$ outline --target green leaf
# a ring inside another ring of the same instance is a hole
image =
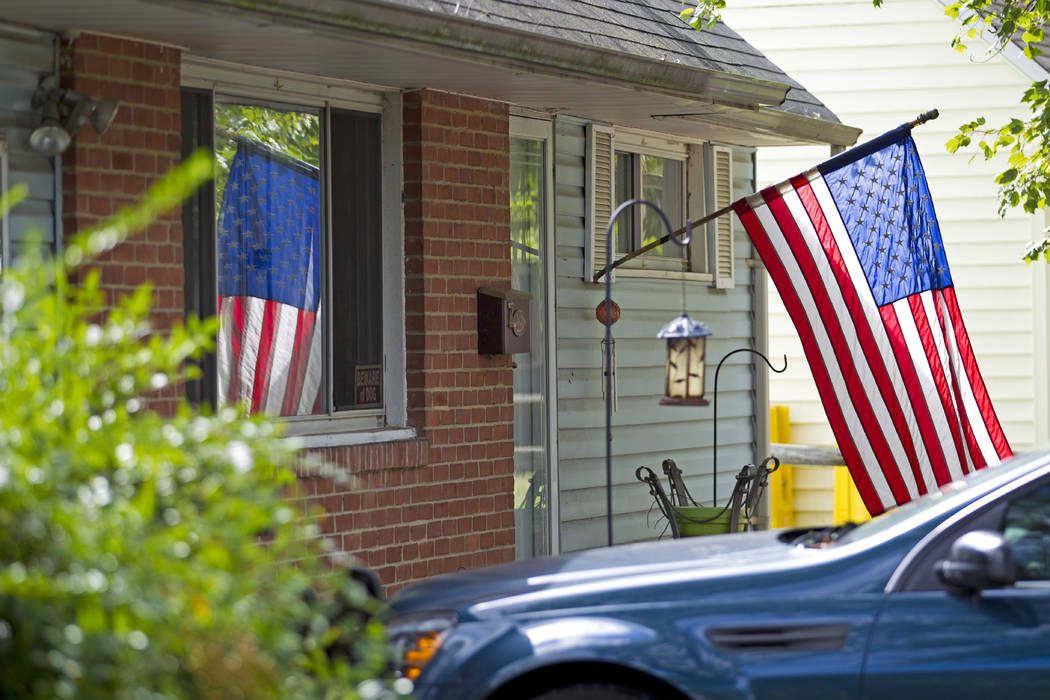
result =
[[[1014,167],[1001,173],[995,178],[996,182],[1002,185],[1008,184],[1014,181],[1018,175],[1018,171]]]
[[[0,215],[8,213],[15,206],[26,199],[29,193],[29,189],[27,185],[20,183],[13,186],[8,192],[0,194]]]

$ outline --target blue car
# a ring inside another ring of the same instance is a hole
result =
[[[404,591],[393,600],[390,633],[402,661],[402,673],[415,682],[416,696],[426,700],[609,700],[779,698],[1050,698],[1050,452],[1019,456],[860,525],[823,529],[769,531],[682,539],[598,549],[558,558],[530,560],[438,578]]]

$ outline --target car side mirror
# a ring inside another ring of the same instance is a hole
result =
[[[976,530],[964,534],[954,541],[950,549],[948,558],[937,562],[935,568],[938,579],[956,593],[970,593],[989,588],[995,588],[1012,584],[1017,580],[1012,549],[1001,533],[988,530]]]

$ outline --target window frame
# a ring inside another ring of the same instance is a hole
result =
[[[300,436],[307,447],[337,446],[409,438],[416,432],[407,427],[406,347],[404,333],[404,283],[401,125],[401,94],[351,83],[186,56],[183,63],[182,87],[210,96],[211,120],[213,128],[215,104],[223,101],[319,110],[322,122],[321,159],[323,190],[322,213],[325,300],[331,302],[333,290],[331,243],[332,202],[330,117],[332,109],[378,114],[380,118],[382,273],[382,311],[383,407],[337,411],[332,406],[333,359],[331,303],[324,303],[326,412],[315,416],[282,416],[288,435]],[[209,283],[214,296],[215,272],[207,273],[202,267],[214,261],[216,238],[214,188],[208,186],[210,201],[199,209],[211,210],[211,228],[200,232],[199,240],[189,241],[198,251],[187,250],[187,257],[196,260],[196,272],[187,262],[187,288],[197,288],[198,306],[207,295]],[[214,400],[214,388],[207,387],[206,382],[215,383],[214,359],[205,362],[205,386],[198,387],[196,400]],[[205,305],[202,309],[187,309],[203,315],[215,313]],[[197,220],[203,223],[207,212],[200,211]]]
[[[640,156],[652,156],[681,163],[682,175],[680,198],[681,210],[687,218],[694,218],[689,210],[690,150],[686,143],[639,132],[617,129],[614,135],[613,146],[614,163],[617,156],[627,154],[632,156],[632,174],[633,188],[629,198],[641,198],[644,191],[644,175]],[[626,263],[624,267],[645,270],[655,270],[682,273],[693,272],[694,257],[690,247],[680,258],[654,255],[642,255]],[[625,219],[630,216],[633,234],[632,251],[642,247],[643,219],[649,207],[637,206],[620,216]],[[613,235],[614,259],[627,254],[632,250],[620,250],[618,246],[618,236]],[[673,231],[685,223],[670,220]],[[618,188],[615,178],[618,168],[614,166],[614,194]],[[620,205],[614,196],[614,207]]]
[[[618,152],[664,157],[683,162],[683,211],[687,220],[696,221],[712,210],[712,199],[707,180],[709,161],[707,152],[713,145],[704,140],[683,138],[655,132],[591,122],[587,126],[587,240],[584,253],[584,273],[586,281],[593,281],[593,274],[605,266],[605,248],[604,233],[608,214],[616,208],[615,157]],[[692,228],[693,242],[687,247],[684,265],[669,257],[640,255],[612,271],[613,282],[619,277],[682,280],[712,285],[717,283],[712,264],[716,244],[712,239],[715,229],[708,225]],[[601,169],[595,160],[598,141],[606,143],[611,155],[610,174],[612,201],[608,213],[595,188]],[[637,207],[630,213],[640,222],[643,207]],[[626,254],[614,249],[613,261]],[[684,222],[671,222],[676,231]],[[635,223],[635,230],[639,230],[640,223]]]

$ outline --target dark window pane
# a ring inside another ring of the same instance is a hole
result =
[[[1050,486],[1043,486],[1037,490],[1020,497],[1010,505],[1004,517],[1003,530],[1005,539],[1012,545],[1018,580],[1050,580]]]
[[[215,279],[215,191],[209,182],[185,201],[182,214],[183,224],[183,260],[185,279],[185,311],[187,315],[195,315],[199,318],[211,318],[216,312]],[[214,148],[214,117],[211,91],[188,88],[182,88],[182,154],[184,159],[200,148]],[[216,371],[215,354],[209,353],[198,362],[203,377],[186,383],[187,398],[193,403],[214,406],[216,400],[215,381]]]
[[[380,117],[376,115],[333,110],[331,114],[332,242],[333,399],[336,410],[355,408],[380,407],[382,403],[382,262]]]
[[[615,201],[616,207],[626,201],[636,197],[636,188],[634,174],[634,154],[618,152],[615,155]],[[634,213],[633,209],[622,213],[617,219],[614,226],[615,245],[614,252],[619,253],[626,253],[635,249],[634,240]]]

